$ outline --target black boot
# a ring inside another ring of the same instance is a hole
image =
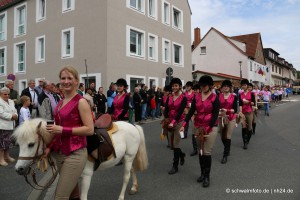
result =
[[[190,156],[194,156],[198,154],[197,148],[197,144],[196,139],[194,134],[192,134],[192,142],[193,150],[190,155]]]
[[[181,139],[186,139],[187,137],[189,126],[189,121],[188,121],[185,126],[184,133],[184,138]]]
[[[251,134],[255,135],[256,125],[256,123],[252,123],[253,133]]]
[[[223,141],[222,139],[224,146],[224,150],[223,157],[221,163],[224,164],[227,162],[227,158],[229,154],[230,150],[231,140],[229,139],[224,139]]]
[[[178,172],[179,157],[179,153],[178,149],[179,150],[178,148],[174,148],[173,151],[174,156],[173,157],[173,164],[172,169],[167,173],[171,175],[172,175]]]
[[[185,155],[186,157],[185,153],[182,152],[180,148],[178,148],[179,153],[180,157],[180,165],[184,165],[185,161]]]
[[[248,131],[247,143],[249,144],[249,142],[253,133],[251,129],[250,131]]]
[[[203,160],[204,158],[204,174],[203,187],[208,187],[210,184],[210,178],[211,162],[212,160],[210,155],[204,155],[203,158],[204,156]]]
[[[204,165],[203,156],[202,156],[199,154],[198,153],[199,157],[199,162],[201,170],[201,176],[197,179],[197,183],[198,181],[199,183],[203,182],[204,178]]]
[[[243,144],[244,143],[243,149],[247,149],[248,143],[248,129],[247,128],[243,128],[242,131]]]

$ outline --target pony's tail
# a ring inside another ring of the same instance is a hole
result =
[[[145,143],[145,139],[143,130],[141,126],[136,125],[136,127],[140,135],[140,142],[138,150],[135,158],[133,162],[133,167],[135,171],[142,171],[146,169],[147,169],[148,165],[148,159],[146,147]]]

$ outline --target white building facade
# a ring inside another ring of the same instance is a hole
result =
[[[195,45],[192,54],[192,63],[194,66],[194,70],[198,70],[208,72],[217,73],[221,73],[229,75],[234,76],[245,78],[254,83],[260,85],[265,83],[267,78],[263,71],[267,69],[262,59],[256,59],[255,57],[251,57],[248,53],[246,44],[234,38],[227,37],[220,32],[214,28],[211,28],[205,36],[200,40],[198,45]],[[262,45],[257,47],[257,51],[261,51],[262,56]],[[262,69],[262,74],[258,72]],[[196,35],[197,33],[196,29],[195,31]]]
[[[175,75],[184,81],[191,80],[191,53],[190,49],[191,39],[191,11],[187,0],[126,0],[120,1],[116,0],[96,1],[62,0],[13,0],[0,7],[0,83],[1,85],[10,73],[15,77],[15,87],[19,92],[27,86],[27,82],[31,79],[45,78],[54,82],[58,82],[58,73],[62,66],[67,65],[75,66],[80,75],[80,81],[88,85],[92,82],[96,82],[96,87],[102,86],[107,90],[110,83],[115,81],[119,78],[126,78],[131,91],[136,83],[144,83],[148,85],[164,86],[166,77],[166,69],[171,66]]]

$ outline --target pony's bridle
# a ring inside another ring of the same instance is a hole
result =
[[[32,157],[18,157],[18,160],[32,160],[32,161],[28,167],[29,168],[27,173],[23,175],[27,183],[33,188],[37,190],[43,190],[49,187],[54,181],[55,180],[58,173],[58,171],[53,160],[52,160],[51,156],[43,157],[44,153],[45,146],[46,144],[43,137],[42,136],[39,132],[39,128],[37,132],[36,132],[38,136],[38,143],[36,151],[34,156]],[[37,161],[39,162],[44,159],[47,159],[48,162],[52,172],[52,176],[47,183],[43,186],[38,184],[38,183],[36,179],[35,169],[31,167],[38,162]],[[40,146],[41,142],[43,146],[43,151],[41,155],[38,155],[38,153]],[[32,180],[34,184],[30,183],[27,176],[31,171]]]

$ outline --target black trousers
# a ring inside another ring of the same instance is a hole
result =
[[[138,104],[134,104],[135,116],[135,122],[137,122],[141,121],[141,106],[138,102]]]

